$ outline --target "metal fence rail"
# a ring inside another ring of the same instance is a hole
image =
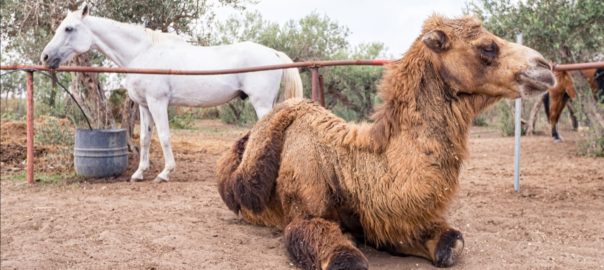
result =
[[[323,77],[319,74],[319,68],[324,67],[339,66],[362,65],[375,65],[373,66],[385,65],[392,62],[392,60],[334,60],[332,61],[314,61],[300,62],[285,64],[250,67],[233,69],[211,70],[184,70],[162,69],[138,68],[108,67],[62,66],[56,69],[51,69],[45,66],[37,65],[0,65],[0,70],[24,70],[27,74],[26,84],[27,102],[27,174],[26,178],[29,183],[34,183],[33,165],[34,135],[33,125],[34,113],[34,103],[33,96],[34,86],[33,79],[35,71],[74,72],[115,73],[161,74],[166,75],[213,75],[254,72],[279,69],[294,68],[309,68],[311,72],[312,100],[317,101],[324,105]],[[596,68],[604,67],[604,62],[594,62],[592,63],[564,64],[557,64],[553,65],[553,70],[572,70]]]

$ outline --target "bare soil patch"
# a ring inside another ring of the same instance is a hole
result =
[[[5,180],[1,181],[1,232],[0,245],[2,269],[294,269],[284,249],[281,233],[275,229],[248,225],[227,209],[218,195],[214,173],[216,159],[247,129],[220,124],[215,121],[201,121],[194,130],[173,130],[173,144],[177,165],[172,182],[158,185],[148,181],[136,183],[126,182],[138,163],[135,156],[131,159],[128,173],[118,178],[85,181],[69,179],[62,184],[39,184],[34,186]],[[449,212],[449,222],[464,233],[466,246],[461,261],[453,269],[604,269],[604,159],[576,157],[575,152],[582,134],[562,129],[566,142],[554,144],[548,136],[522,137],[521,188],[519,193],[513,192],[513,137],[504,138],[485,128],[474,128],[470,140],[471,157],[463,169],[460,191]],[[364,246],[372,269],[434,269],[427,260],[411,257],[395,257]],[[152,167],[144,176],[152,180],[164,165],[159,144],[152,144]],[[3,180],[7,172],[2,170]]]

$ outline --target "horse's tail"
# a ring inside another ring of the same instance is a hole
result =
[[[279,96],[278,103],[282,102],[287,99],[294,98],[303,98],[303,87],[301,78],[299,72],[300,71],[296,68],[283,69],[282,83],[283,87]],[[285,63],[293,63],[292,59],[284,53],[279,51],[275,51],[281,60]]]
[[[598,68],[595,73],[594,78],[595,83],[597,87],[593,93],[596,98],[600,103],[604,103],[604,68]]]
[[[281,154],[287,129],[299,114],[295,105],[304,101],[293,99],[278,105],[257,123],[251,132],[238,140],[232,148],[218,162],[217,171],[219,182],[219,191],[223,200],[231,210],[237,213],[242,207],[258,213],[267,207],[274,189],[281,161]]]
[[[547,117],[547,121],[549,124],[550,114],[550,103],[549,92],[546,92],[543,96],[542,100],[543,102],[544,107],[546,116]]]

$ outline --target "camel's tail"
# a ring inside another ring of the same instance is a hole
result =
[[[250,134],[249,132],[238,140],[229,151],[220,158],[217,165],[217,170],[219,194],[229,209],[237,213],[240,211],[240,206],[238,202],[235,198],[234,191],[230,180],[232,175],[240,164]]]
[[[231,149],[218,162],[217,171],[219,182],[219,191],[222,198],[229,208],[236,213],[243,207],[257,213],[266,208],[274,189],[280,165],[282,148],[284,143],[286,130],[297,117],[296,104],[302,102],[296,98],[276,106],[274,110],[259,121],[250,133],[239,139]]]
[[[295,98],[303,98],[303,87],[301,78],[299,72],[300,71],[296,68],[283,69],[282,84],[283,86],[280,94],[278,100],[278,104],[288,99]],[[284,53],[279,51],[275,51],[281,60],[285,63],[293,63],[292,59]]]

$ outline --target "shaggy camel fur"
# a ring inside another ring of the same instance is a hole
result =
[[[372,123],[348,124],[317,104],[302,100],[288,100],[259,121],[249,134],[240,139],[218,162],[219,193],[228,207],[249,222],[283,229],[288,252],[296,264],[305,269],[368,269],[367,259],[355,245],[353,239],[392,253],[426,257],[437,266],[449,266],[455,263],[463,248],[462,234],[448,225],[443,215],[458,187],[458,178],[462,162],[467,156],[468,130],[474,116],[484,108],[502,97],[514,98],[544,91],[555,83],[549,66],[540,54],[529,48],[504,41],[483,29],[480,22],[470,16],[454,20],[432,15],[424,24],[422,33],[403,58],[386,67],[379,91],[383,104],[377,108]]]

